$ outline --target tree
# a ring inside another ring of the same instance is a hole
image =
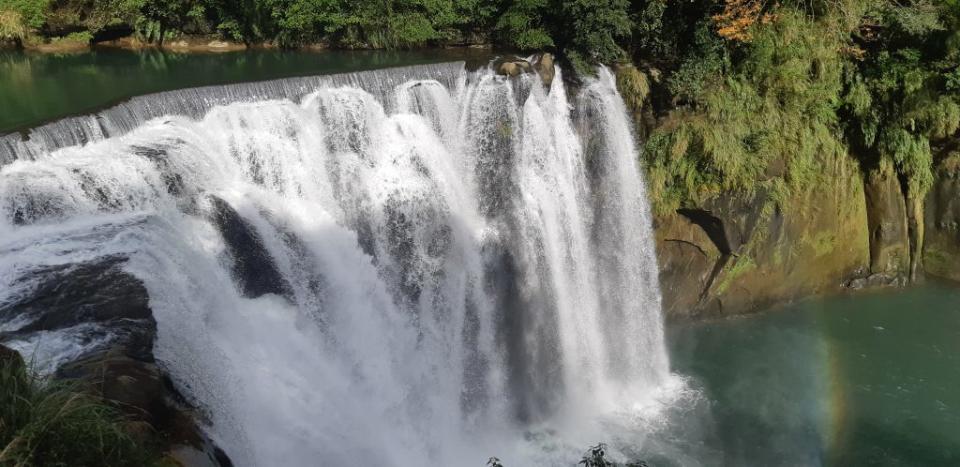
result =
[[[499,41],[507,45],[516,47],[522,50],[540,49],[554,46],[554,40],[547,28],[546,18],[549,5],[547,0],[516,0],[510,4],[499,18],[496,24],[495,29]]]
[[[622,39],[630,36],[631,24],[628,13],[628,0],[566,0],[563,4],[563,17],[569,19],[570,27],[565,29],[571,33],[564,50],[570,55],[582,57],[591,62],[617,62],[626,58],[626,54],[619,44]]]

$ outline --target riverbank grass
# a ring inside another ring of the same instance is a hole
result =
[[[133,422],[127,421],[118,409],[105,401],[82,392],[79,384],[37,375],[18,358],[4,358],[0,363],[0,466],[143,466],[156,465],[156,456],[134,435],[139,427]]]

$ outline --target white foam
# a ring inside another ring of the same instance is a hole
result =
[[[668,395],[680,391],[670,376],[664,343],[649,210],[627,113],[606,69],[570,103],[559,72],[549,91],[532,75],[509,81],[486,70],[468,74],[461,69],[439,75],[378,78],[376,91],[357,83],[316,84],[303,98],[244,99],[215,105],[203,114],[142,120],[126,134],[45,153],[33,147],[29,155],[0,169],[0,231],[8,235],[0,246],[0,279],[9,284],[23,271],[39,265],[64,264],[117,253],[131,258],[125,267],[145,283],[158,326],[156,356],[186,395],[210,416],[210,433],[238,465],[479,465],[492,454],[515,466],[570,461],[616,425],[603,420],[655,419]],[[291,296],[244,297],[235,282],[226,245],[211,220],[210,194],[226,200],[262,239],[261,248],[291,287]]]

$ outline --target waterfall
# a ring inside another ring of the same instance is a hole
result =
[[[614,436],[621,419],[644,424],[671,380],[664,342],[650,213],[630,122],[609,70],[603,69],[571,97],[559,72],[548,90],[535,74],[506,79],[486,70],[466,71],[462,62],[168,92],[134,99],[93,116],[77,117],[0,139],[0,305],[26,299],[44,268],[120,257],[124,270],[144,283],[158,328],[154,354],[179,388],[208,418],[207,431],[238,465],[480,465],[493,454],[512,465],[572,463],[587,445]],[[45,353],[61,360],[110,343],[111,335],[80,326],[46,340],[57,344]],[[0,315],[0,336],[26,318]],[[26,339],[17,344],[24,350],[44,341]]]

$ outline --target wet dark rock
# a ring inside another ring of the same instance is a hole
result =
[[[287,297],[292,296],[292,289],[278,269],[255,228],[247,222],[243,218],[227,201],[215,196],[210,196],[213,207],[212,218],[224,239],[228,253],[233,261],[234,278],[238,283],[244,296],[253,298],[268,294],[275,294]]]
[[[61,367],[56,374],[60,378],[82,381],[88,392],[113,402],[133,421],[146,423],[170,456],[185,466],[196,467],[224,467],[232,465],[227,457],[199,430],[196,421],[199,417],[175,388],[170,380],[157,365],[131,357],[125,347],[118,345],[106,350],[92,354]],[[218,459],[218,451],[223,460]]]
[[[156,147],[138,146],[132,146],[131,149],[135,154],[150,160],[155,164],[161,175],[163,181],[169,194],[175,196],[180,196],[187,190],[181,175],[173,170],[169,162],[167,148],[163,146]]]
[[[160,444],[172,450],[192,450],[209,459],[208,463],[183,463],[192,466],[229,466],[229,459],[225,463],[217,460],[216,449],[198,428],[193,411],[154,360],[153,345],[156,335],[156,323],[150,310],[148,293],[142,282],[122,269],[126,259],[122,257],[106,257],[96,261],[47,267],[31,271],[20,280],[37,283],[18,298],[0,307],[0,319],[7,320],[15,318],[25,324],[0,336],[0,342],[8,339],[29,338],[33,333],[66,329],[82,325],[90,325],[82,331],[91,338],[110,336],[107,347],[93,347],[76,359],[56,369],[55,377],[79,381],[88,392],[113,402],[134,422],[140,422],[149,427],[144,437],[159,437]],[[0,345],[0,360],[12,358],[24,362],[16,351]]]
[[[23,325],[0,336],[0,340],[16,337],[25,337],[35,332],[60,330],[84,324],[99,324],[92,332],[108,332],[114,336],[113,342],[123,345],[131,356],[146,362],[153,362],[152,351],[156,325],[148,305],[149,296],[141,281],[121,269],[126,259],[121,257],[110,257],[96,262],[53,266],[29,272],[21,281],[40,279],[39,283],[22,298],[0,306],[0,319],[9,320],[15,317],[24,321]]]
[[[171,409],[166,402],[167,389],[164,384],[164,377],[156,364],[131,357],[127,348],[122,345],[117,345],[69,363],[58,369],[57,377],[87,381],[92,392],[106,399],[117,402],[119,407],[126,412],[131,418],[147,422],[156,427],[171,416]]]

